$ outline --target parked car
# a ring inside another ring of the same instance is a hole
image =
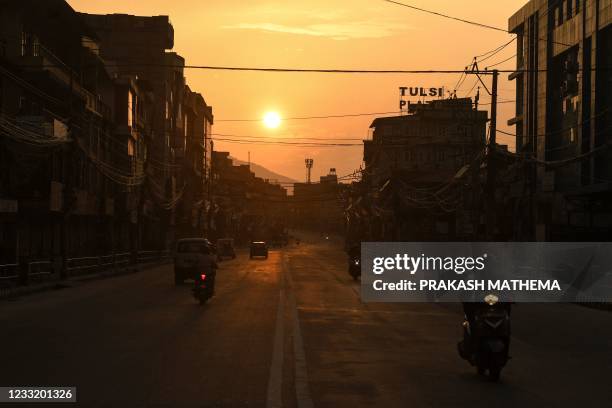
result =
[[[250,259],[253,259],[255,257],[264,257],[266,260],[268,257],[268,247],[266,243],[267,242],[259,241],[253,241],[250,245]]]
[[[226,238],[222,239],[218,239],[216,247],[217,247],[217,256],[220,261],[225,257],[232,258],[230,259],[235,259],[236,255],[234,247],[234,240],[230,238]]]
[[[187,279],[192,279],[196,274],[201,272],[201,266],[210,263],[205,261],[204,257],[213,257],[215,252],[213,245],[206,238],[185,238],[177,241],[176,249],[174,259],[174,267],[175,283],[179,284],[183,282]]]

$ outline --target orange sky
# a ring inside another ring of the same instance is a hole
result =
[[[114,2],[106,0],[68,0],[76,10],[93,13],[126,13],[142,15],[169,15],[175,29],[175,50],[185,57],[188,64],[198,65],[368,69],[463,69],[474,56],[495,48],[511,39],[510,35],[433,16],[378,0],[311,0],[307,2],[252,0],[146,0],[125,0]],[[277,129],[271,131],[258,122],[234,123],[220,121],[224,119],[261,118],[266,111],[275,110],[283,116],[308,116],[397,111],[399,86],[454,86],[460,75],[366,75],[263,73],[188,70],[186,74],[190,87],[203,94],[208,104],[213,105],[216,122],[213,129],[214,133],[267,137],[366,138],[372,117],[286,121]],[[215,150],[228,150],[237,158],[246,160],[250,150],[251,160],[272,170],[300,180],[305,178],[304,157],[314,157],[313,176],[318,177],[334,166],[340,175],[350,173],[362,163],[362,147],[294,147],[234,144],[217,141]],[[408,3],[506,29],[508,17],[525,4],[526,0],[487,1],[483,0],[405,0]],[[514,114],[514,103],[500,104],[498,120],[501,129],[513,132],[505,123]],[[501,74],[500,100],[512,100],[515,96],[513,83],[507,81],[507,74]],[[516,53],[513,44],[484,64],[500,61]],[[476,80],[469,77],[457,95],[464,97]],[[499,135],[499,143],[515,144],[511,137]],[[496,68],[514,68],[514,59]],[[482,91],[481,104],[490,101]]]

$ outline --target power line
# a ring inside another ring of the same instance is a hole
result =
[[[589,117],[582,121],[573,125],[560,129],[553,131],[542,133],[538,133],[534,136],[539,137],[544,137],[560,134],[580,127],[590,122],[595,119],[604,115],[608,113],[612,108],[606,108],[597,114]],[[516,135],[508,132],[502,131],[498,129],[497,131],[505,134],[511,136],[516,137]]]
[[[516,40],[516,37],[514,37],[514,38],[498,47],[494,49],[480,55],[475,56],[476,59],[481,58],[487,56],[492,53],[496,53],[502,50]]]
[[[363,146],[363,143],[326,143],[304,142],[297,142],[275,141],[264,141],[260,140],[256,141],[252,141],[241,139],[212,138],[213,140],[223,142],[243,144],[285,145],[294,145],[304,147],[316,147],[337,146],[341,147],[358,146]]]
[[[313,73],[336,74],[460,74],[466,71],[464,70],[423,69],[383,69],[379,70],[369,69],[332,69],[310,68],[289,68],[267,67],[246,67],[224,66],[194,65],[160,64],[144,64],[138,63],[126,64],[110,63],[104,64],[108,67],[159,67],[208,70],[245,71],[281,73]],[[504,70],[496,70],[500,73],[546,73],[549,69],[506,69]],[[39,65],[20,65],[20,67],[46,67],[50,68],[59,66],[52,64],[41,64]],[[593,67],[588,71],[611,71],[612,67]],[[578,72],[584,72],[585,68],[579,67]],[[480,70],[481,74],[487,72],[486,70]]]
[[[503,50],[515,40],[513,38],[513,40],[503,45],[497,49],[489,55],[481,59],[477,59],[480,57],[475,57],[475,60],[479,63],[481,63],[491,58],[496,55]]]
[[[515,54],[503,60],[492,65],[487,66],[487,68],[491,68],[502,64],[518,56]]]
[[[212,133],[211,136],[223,137],[236,138],[242,138],[265,139],[274,140],[278,139],[297,140],[311,140],[336,141],[340,140],[345,141],[363,141],[363,138],[338,138],[332,137],[328,138],[314,137],[282,137],[272,136],[274,137],[266,136],[256,136],[246,135],[224,134]]]
[[[377,115],[396,114],[401,114],[401,111],[392,111],[388,112],[363,113],[347,114],[328,115],[320,116],[309,116],[293,117],[281,118],[284,120],[296,120],[319,119],[342,118],[350,117],[371,116]],[[259,122],[263,119],[216,119],[215,122]]]
[[[508,30],[501,28],[465,19],[452,16],[438,12],[430,10],[425,9],[404,3],[398,1],[390,0],[383,0],[383,1],[405,7],[410,8],[422,12],[453,20],[469,24],[480,27],[489,29],[503,32],[508,34]]]
[[[474,21],[452,16],[442,13],[430,10],[425,9],[404,3],[398,1],[390,0],[383,0],[383,1],[405,7],[426,13],[449,19],[461,22],[480,27],[502,32],[513,35],[515,34],[506,29],[485,24]],[[554,44],[562,45],[567,47],[571,47],[571,45],[555,41],[550,41]],[[552,9],[558,5],[558,3],[549,8],[544,14],[542,18],[549,13]],[[547,41],[547,38],[538,38],[539,41]]]
[[[475,89],[479,82],[478,78],[477,78],[474,83],[470,90],[466,93],[466,97],[469,97],[474,89]]]

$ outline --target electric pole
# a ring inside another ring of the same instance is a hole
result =
[[[495,193],[497,173],[496,152],[496,138],[497,116],[497,105],[498,83],[498,78],[499,74],[498,70],[494,70],[492,75],[491,108],[491,112],[490,133],[487,156],[487,222],[486,227],[487,235],[487,239],[493,239],[495,235],[495,228],[497,223],[496,214],[496,204]]]
[[[487,146],[487,173],[485,189],[485,212],[486,216],[485,221],[486,238],[492,241],[495,237],[497,222],[496,212],[497,208],[495,193],[497,181],[496,142],[497,114],[498,80],[499,74],[498,70],[488,71],[490,70],[480,71],[475,59],[470,72],[466,70],[466,74],[475,74],[485,89],[491,96],[491,111],[489,140]],[[479,75],[492,75],[492,80],[491,90],[490,91]]]

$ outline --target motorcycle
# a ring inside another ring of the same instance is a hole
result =
[[[510,325],[510,304],[500,302],[497,296],[491,294],[486,296],[484,304],[473,304],[474,310],[471,317],[467,315],[462,325],[464,330],[464,340],[458,344],[458,350],[461,357],[477,368],[478,374],[483,375],[487,374],[492,381],[499,381],[501,371],[509,359]]]
[[[211,278],[208,274],[202,273],[196,278],[195,285],[193,291],[194,297],[199,301],[201,305],[205,304],[213,295],[212,283],[210,282]]]

